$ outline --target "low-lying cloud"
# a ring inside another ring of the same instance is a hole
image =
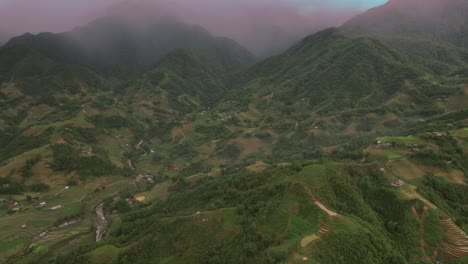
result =
[[[47,31],[54,32],[68,31],[77,26],[81,26],[106,13],[112,12],[121,7],[130,4],[134,5],[143,2],[147,5],[151,4],[152,8],[159,13],[174,14],[188,23],[200,25],[216,35],[229,37],[234,39],[257,54],[264,55],[281,49],[304,36],[323,28],[339,25],[368,6],[382,3],[385,0],[312,0],[308,1],[302,0],[151,0],[127,0],[125,4],[120,0],[0,0],[0,32],[8,32],[15,35],[27,32],[35,33]]]

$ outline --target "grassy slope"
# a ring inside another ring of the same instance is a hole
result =
[[[50,192],[43,196],[52,204],[70,204],[64,210],[49,214],[32,208],[23,195],[13,195],[28,211],[5,218],[5,226],[14,232],[21,230],[14,216],[25,217],[31,230],[0,246],[10,255],[19,251],[26,241],[54,222],[80,211],[77,201],[86,193],[82,221],[79,225],[52,233],[34,246],[34,254],[26,255],[24,261],[55,258],[56,252],[73,253],[67,260],[75,259],[79,263],[85,258],[141,262],[158,260],[162,263],[221,262],[226,259],[248,262],[302,261],[304,255],[321,263],[348,263],[356,258],[369,262],[402,263],[402,257],[412,261],[423,253],[417,248],[418,224],[411,215],[410,206],[422,206],[417,200],[403,202],[389,185],[394,176],[406,178],[420,188],[420,193],[466,229],[460,196],[445,196],[466,173],[465,160],[456,144],[466,145],[463,129],[466,125],[466,88],[464,71],[455,71],[447,75],[433,75],[433,71],[412,66],[405,57],[375,39],[348,37],[335,30],[328,30],[308,38],[284,54],[259,63],[234,82],[225,86],[223,75],[215,66],[217,62],[207,62],[191,52],[174,51],[149,71],[128,82],[118,81],[98,75],[86,68],[62,64],[34,51],[21,48],[0,50],[0,74],[5,81],[0,88],[2,108],[0,116],[2,176],[23,183],[28,188],[37,181],[50,184]],[[81,171],[52,171],[46,166],[53,162],[53,151],[47,147],[63,137],[77,153],[93,147],[92,157],[110,161],[117,169],[115,174],[99,178],[77,174]],[[104,247],[95,248],[91,230],[94,206],[105,200],[112,219],[110,233]],[[128,159],[140,170],[160,176],[155,187],[150,184],[127,185],[132,178],[121,179],[121,175],[135,176],[136,172],[129,171]],[[378,138],[385,142],[394,142],[398,145],[372,151],[367,158],[373,165],[356,164],[363,159],[362,149],[377,137],[396,133],[403,136]],[[428,156],[438,166],[426,168],[427,156],[413,156],[411,149],[415,143],[442,151],[442,155]],[[236,173],[259,160],[264,160],[274,168],[264,174]],[[278,162],[328,157],[341,161],[298,164],[288,168],[275,168]],[[328,234],[303,249],[299,244],[302,238],[319,232],[322,227],[330,229]],[[378,169],[391,159],[398,163],[402,157],[407,160],[389,176],[381,175]],[[418,133],[422,131],[447,131],[448,122],[455,137],[443,137],[441,142]],[[50,196],[65,186],[72,178],[80,183],[69,195],[56,199]],[[311,202],[311,198],[319,200],[343,217],[330,219]],[[426,239],[437,244],[438,230],[432,213],[427,226]],[[41,160],[32,168],[33,177],[23,180],[21,168],[38,154]],[[146,204],[127,205],[124,201],[139,193],[148,194]],[[241,86],[212,110],[207,111],[230,86]],[[440,182],[424,175],[428,172],[447,178],[452,183]],[[448,169],[442,164],[453,158],[456,168]],[[416,171],[418,175],[404,175],[408,170]],[[78,245],[90,245],[77,251]],[[176,164],[182,171],[171,170]],[[57,92],[51,97],[49,88]],[[351,257],[345,252],[357,252]]]

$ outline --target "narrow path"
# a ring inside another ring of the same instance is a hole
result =
[[[132,161],[130,160],[131,159],[127,160],[127,163],[131,170],[135,170],[135,166],[134,168]]]
[[[319,230],[319,231],[309,236],[303,237],[300,243],[300,244],[302,248],[306,247],[311,243],[317,240],[318,240],[331,231],[329,227],[325,224],[322,224],[322,225]],[[306,187],[306,191],[309,196],[310,196],[312,204],[313,203],[314,204],[327,214],[329,218],[334,218],[339,216],[339,214],[331,210],[319,201],[314,199],[311,191],[307,188]]]
[[[80,199],[79,201],[81,202],[88,194],[89,193],[85,193]]]
[[[314,204],[316,205],[322,210],[330,216],[333,217],[339,216],[338,215],[337,213],[332,211],[329,209],[324,205],[320,202],[319,201],[315,201]]]
[[[184,215],[179,215],[164,217],[166,219],[174,218],[187,217],[192,217],[197,216],[202,214],[213,213],[219,211],[230,210],[234,210],[238,208],[236,207],[227,207],[225,208],[220,208],[215,210],[205,211],[200,211],[195,213]]]
[[[140,150],[141,146],[144,142],[144,140],[142,140],[135,146],[136,150]]]

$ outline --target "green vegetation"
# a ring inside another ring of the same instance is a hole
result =
[[[78,171],[81,176],[101,176],[108,175],[112,173],[116,170],[114,167],[107,159],[94,155],[90,157],[80,157],[74,148],[68,145],[56,145],[52,147],[53,151],[54,163],[52,164],[53,168],[59,171]]]
[[[386,157],[388,157],[388,159],[392,160],[399,159],[403,157],[401,154],[390,154]]]
[[[468,169],[467,53],[461,37],[443,22],[439,29],[446,26],[447,35],[429,37],[424,29],[414,28],[417,38],[395,32],[401,25],[390,24],[381,31],[380,18],[372,16],[374,12],[394,12],[386,6],[361,16],[339,29],[328,29],[307,37],[285,52],[248,67],[254,60],[252,55],[234,42],[212,36],[204,30],[171,20],[152,26],[151,32],[136,32],[122,21],[105,18],[71,33],[22,35],[0,49],[0,262],[39,263],[416,263],[422,262],[463,263],[467,255],[463,233],[468,230],[468,191],[466,186]],[[101,227],[105,232],[101,240],[95,243],[96,233]],[[70,39],[84,38],[84,46]],[[400,14],[402,23],[409,23],[405,14]],[[389,1],[407,6],[410,1]],[[100,204],[106,221],[100,219]],[[300,243],[312,237],[312,243]]]
[[[468,219],[466,216],[466,207],[462,206],[468,201],[468,187],[464,185],[450,183],[442,178],[431,175],[427,175],[424,179],[421,185],[420,184],[421,191],[425,193],[428,198],[432,200],[436,204],[446,212],[451,214],[455,217],[455,221],[461,225],[466,228],[468,225]]]

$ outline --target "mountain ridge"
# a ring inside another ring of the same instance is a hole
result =
[[[221,69],[230,70],[235,70],[250,64],[254,61],[253,55],[234,41],[224,38],[217,38],[198,26],[191,26],[174,19],[160,20],[150,24],[143,30],[133,25],[128,24],[122,17],[106,17],[95,21],[86,26],[70,32],[56,34],[50,33],[41,33],[36,35],[26,34],[13,38],[5,44],[3,48],[10,48],[16,46],[21,46],[30,48],[60,62],[84,65],[99,72],[116,76],[127,76],[148,68],[171,50],[178,48],[192,49],[218,65]]]
[[[343,29],[352,33],[361,34],[369,34],[378,36],[399,37],[407,36],[414,37],[421,37],[430,40],[443,41],[450,44],[464,49],[468,48],[468,39],[463,32],[466,32],[468,25],[468,2],[461,0],[452,0],[448,1],[438,0],[420,1],[422,0],[411,0],[407,1],[399,0],[392,0],[383,5],[372,9],[351,19],[342,26]]]
[[[0,49],[0,226],[0,262],[39,263],[172,263],[197,264],[320,263],[324,264],[373,263],[409,264],[423,262],[466,263],[468,256],[468,220],[466,216],[468,163],[468,68],[464,62],[463,49],[440,39],[428,40],[423,37],[377,36],[364,30],[357,35],[342,28],[331,28],[309,36],[283,53],[256,63],[250,53],[229,40],[216,38],[202,29],[169,19],[147,24],[136,29],[126,20],[108,17],[70,33],[26,35],[14,39]],[[403,1],[390,1],[403,6]]]

